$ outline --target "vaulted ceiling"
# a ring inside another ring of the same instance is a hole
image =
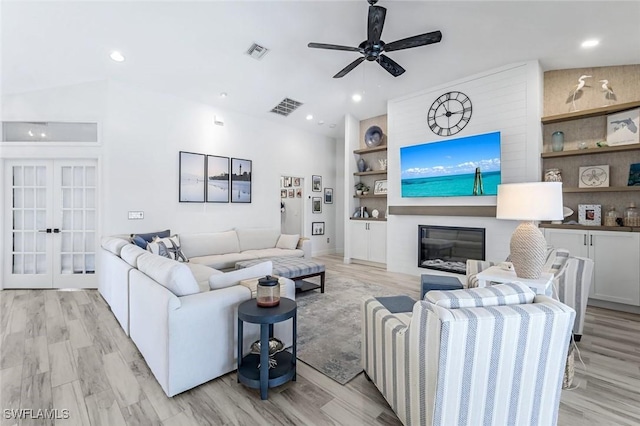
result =
[[[640,1],[587,1],[380,1],[377,5],[388,8],[382,39],[386,42],[436,30],[443,31],[442,43],[387,54],[408,71],[395,79],[376,63],[366,62],[340,80],[331,77],[357,57],[360,53],[311,49],[306,44],[316,42],[355,46],[366,38],[368,3],[364,0],[345,1],[199,1],[54,2],[6,1],[1,5],[2,89],[6,94],[107,79],[115,79],[211,105],[277,121],[287,125],[330,136],[338,136],[339,126],[329,127],[350,113],[361,119],[386,113],[387,100],[510,63],[538,59],[544,70],[640,63]],[[305,105],[286,118],[268,112],[286,96]],[[270,50],[259,62],[244,53],[254,41]],[[600,45],[591,49],[580,48],[581,41],[591,38],[600,39]],[[127,60],[118,64],[108,57],[112,50],[121,51]],[[355,92],[364,93],[361,103],[355,103],[350,99]],[[314,120],[304,119],[310,113]]]

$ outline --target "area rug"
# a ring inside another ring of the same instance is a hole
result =
[[[297,350],[297,358],[341,384],[345,384],[363,371],[361,365],[361,302],[364,297],[369,295],[377,297],[403,294],[401,290],[389,288],[379,285],[344,277],[337,273],[326,273],[325,293],[321,294],[318,290],[297,294],[296,299],[298,307]]]

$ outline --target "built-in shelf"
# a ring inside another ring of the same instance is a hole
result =
[[[640,101],[633,101],[635,102],[630,102],[581,111],[574,112],[544,117],[541,120],[542,124],[548,124],[569,121],[578,119],[587,118],[606,115],[630,109],[640,107]]]
[[[579,230],[588,230],[592,231],[595,230],[606,231],[629,232],[640,232],[640,228],[636,227],[616,226],[593,226],[579,225],[560,224],[540,223],[538,226],[541,228],[566,229]]]
[[[579,193],[602,192],[640,192],[640,186],[628,186],[624,187],[609,187],[587,188],[563,187],[563,193]]]
[[[546,152],[541,154],[541,158],[551,158],[564,157],[596,154],[620,152],[627,151],[640,150],[640,144],[633,144],[629,145],[626,145],[596,148],[578,150],[574,150],[555,152]]]
[[[367,218],[355,218],[351,217],[350,220],[359,221],[385,221],[386,223],[387,219],[385,218],[375,218],[371,217]]]
[[[387,170],[371,170],[373,171],[357,172],[353,172],[354,176],[359,176],[378,175],[385,175],[387,174]]]
[[[353,152],[356,154],[364,154],[378,152],[386,151],[388,146],[384,145],[386,146],[380,146],[372,148],[367,148],[354,150]]]
[[[387,198],[387,195],[385,194],[369,194],[367,195],[355,195],[352,197],[357,198]]]

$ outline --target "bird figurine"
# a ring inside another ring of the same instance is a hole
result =
[[[579,92],[581,92],[584,87],[588,87],[590,86],[586,86],[586,82],[584,81],[586,78],[590,78],[593,76],[587,75],[583,75],[578,79],[578,83],[572,90],[572,106],[574,111],[576,110],[575,99]]]
[[[610,85],[608,80],[604,79],[599,81],[603,85],[601,87],[603,91],[604,93],[605,91],[605,99],[608,101],[617,99],[616,98],[616,97],[611,85]]]

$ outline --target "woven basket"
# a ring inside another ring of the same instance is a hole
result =
[[[566,389],[570,387],[572,383],[574,376],[574,348],[570,347],[567,357],[567,361],[565,367],[563,380],[562,389]]]

